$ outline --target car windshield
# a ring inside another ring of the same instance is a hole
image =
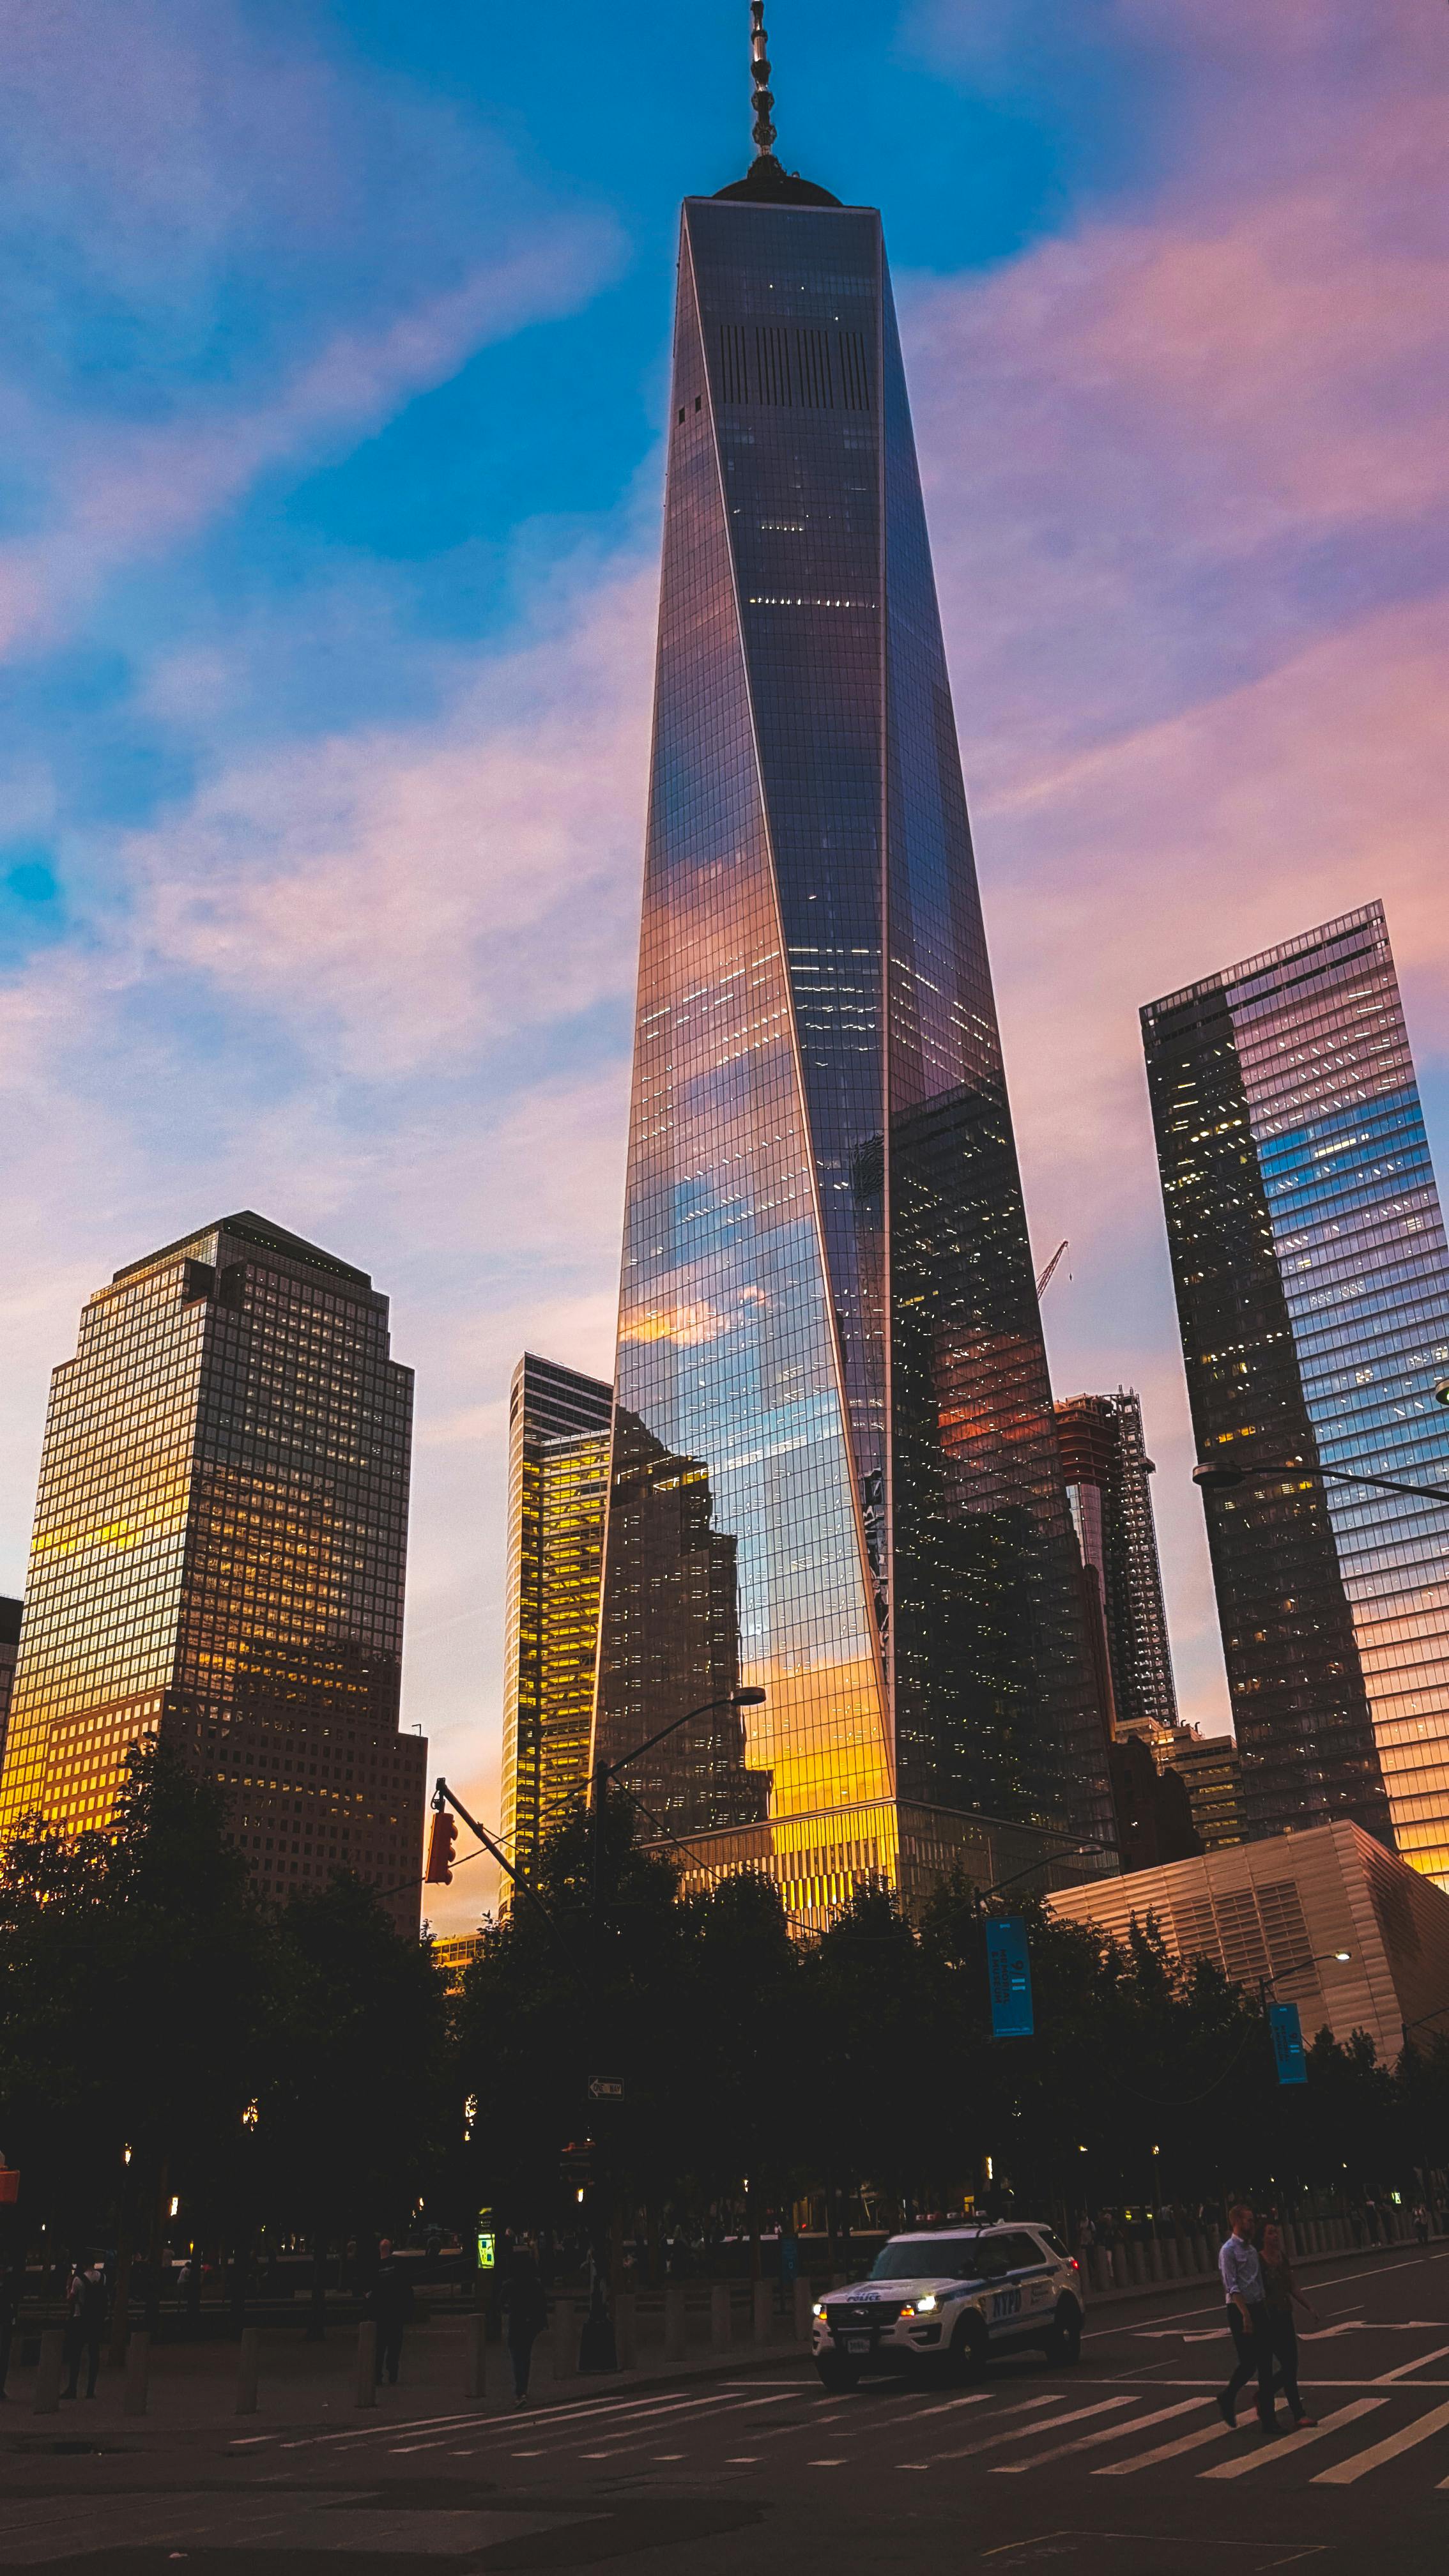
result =
[[[909,2238],[889,2241],[876,2258],[869,2277],[873,2279],[979,2278],[982,2256],[975,2238],[943,2236],[929,2239]]]

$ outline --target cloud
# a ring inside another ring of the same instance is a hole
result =
[[[418,394],[448,380],[477,349],[585,303],[623,256],[618,226],[601,210],[552,203],[496,136],[400,79],[383,82],[344,55],[327,61],[302,33],[265,45],[229,0],[111,8],[102,0],[58,0],[43,12],[0,0],[8,79],[0,108],[0,245],[12,247],[16,279],[0,381],[7,475],[24,495],[19,531],[0,550],[0,652],[34,651],[67,634],[119,568],[178,546],[279,468],[301,472],[372,434]]]
[[[1449,228],[1443,216],[1442,132],[1449,67],[1441,26],[1394,6],[1367,36],[1360,12],[1327,0],[1275,7],[1104,0],[1073,34],[1156,48],[1186,88],[1207,86],[1216,117],[1182,105],[1155,188],[1103,197],[1064,234],[989,275],[906,283],[903,322],[1027,1193],[1044,1249],[1069,1234],[1073,1279],[1058,1278],[1045,1308],[1057,1383],[1146,1382],[1174,1624],[1189,1699],[1218,1724],[1226,1717],[1168,1275],[1136,1016],[1140,1003],[1377,894],[1385,898],[1421,1061],[1449,1037],[1449,940],[1441,898],[1449,749],[1441,679],[1449,632]],[[1001,15],[961,4],[932,12],[926,36],[981,69],[980,43],[1003,41]],[[1034,43],[1049,55],[1059,13],[1033,8]],[[1000,65],[1020,74],[1020,25],[1011,24]]]
[[[142,935],[166,963],[202,974],[219,993],[276,1014],[350,1071],[395,1073],[440,1058],[469,1058],[541,1024],[562,1022],[628,990],[636,933],[642,793],[646,761],[654,576],[623,564],[550,609],[546,635],[468,669],[436,723],[362,730],[268,752],[225,769],[176,811],[130,839],[122,854],[142,893]]]

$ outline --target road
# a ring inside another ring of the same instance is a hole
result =
[[[96,2576],[249,2576],[255,2570],[384,2576],[437,2557],[459,2570],[580,2570],[609,2563],[674,2576],[789,2576],[821,2566],[845,2576],[922,2564],[984,2574],[1047,2566],[1065,2576],[1253,2576],[1287,2566],[1439,2576],[1449,2550],[1449,2250],[1394,2249],[1373,2266],[1346,2260],[1306,2276],[1324,2326],[1303,2340],[1303,2386],[1319,2429],[1263,2442],[1248,2404],[1230,2434],[1211,2402],[1228,2369],[1228,2341],[1207,2294],[1182,2291],[1090,2315],[1081,2365],[1052,2371],[1033,2355],[996,2365],[982,2384],[904,2387],[884,2379],[831,2399],[801,2363],[610,2395],[607,2388],[499,2420],[394,2394],[391,2412],[338,2432],[331,2421],[132,2428],[117,2413],[60,2425],[7,2409],[1,2436],[0,2566],[76,2567]]]

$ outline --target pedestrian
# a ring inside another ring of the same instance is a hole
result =
[[[5,2402],[6,2382],[20,2306],[25,2284],[25,2267],[23,2257],[8,2265],[0,2282],[0,2402]]]
[[[376,2379],[380,2385],[385,2372],[389,2385],[397,2385],[405,2329],[413,2313],[414,2296],[411,2278],[398,2263],[391,2240],[383,2237],[379,2246],[379,2260],[368,2303],[377,2328]]]
[[[78,2397],[81,2360],[84,2355],[87,2365],[86,2399],[95,2399],[107,2299],[107,2282],[100,2256],[91,2253],[76,2264],[68,2289],[68,2318],[65,2334],[65,2357],[69,2367],[69,2382],[61,2395],[72,2400]]]
[[[1247,2205],[1237,2204],[1229,2211],[1230,2233],[1219,2250],[1219,2269],[1226,2301],[1226,2316],[1236,2352],[1236,2366],[1225,2389],[1216,2398],[1217,2407],[1230,2429],[1236,2425],[1236,2397],[1255,2375],[1258,2381],[1257,2406],[1259,2425],[1266,2437],[1275,2435],[1273,2396],[1273,2356],[1260,2259],[1252,2240],[1254,2213]]]
[[[1090,2214],[1086,2213],[1082,2218],[1078,2233],[1078,2246],[1079,2254],[1085,2262],[1096,2242],[1096,2230]]]
[[[1260,2259],[1265,2296],[1267,2330],[1276,2368],[1276,2385],[1283,2389],[1295,2429],[1315,2425],[1317,2419],[1306,2413],[1298,2384],[1298,2339],[1293,2309],[1300,2308],[1318,2324],[1319,2314],[1299,2290],[1279,2225],[1271,2223],[1264,2228]]]
[[[1415,2207],[1413,2213],[1414,2234],[1422,2252],[1427,2255],[1430,2232],[1430,2215],[1427,2205],[1421,2200]]]
[[[535,2259],[528,2247],[520,2247],[513,2254],[507,2287],[508,2321],[508,2344],[514,2375],[516,2408],[527,2403],[532,2348],[535,2338],[547,2323],[547,2304]]]

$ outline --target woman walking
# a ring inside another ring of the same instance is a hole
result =
[[[1296,2430],[1313,2426],[1317,2420],[1306,2412],[1298,2383],[1298,2341],[1294,2312],[1299,2307],[1318,2324],[1318,2313],[1298,2289],[1279,2225],[1270,2223],[1265,2228],[1259,2257],[1265,2294],[1267,2331],[1276,2368],[1275,2387],[1282,2386]]]

